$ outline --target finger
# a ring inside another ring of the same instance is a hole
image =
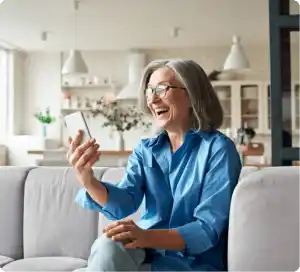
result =
[[[85,166],[88,161],[92,158],[97,155],[97,151],[99,147],[99,144],[95,144],[95,145],[89,147],[85,152],[79,151],[78,151],[79,153],[78,158],[75,164],[79,167],[81,168]]]
[[[112,240],[118,242],[118,241],[122,241],[127,240],[126,242],[128,243],[128,242],[130,243],[132,241],[133,237],[133,233],[130,231],[126,232],[123,232],[115,235],[111,237]]]
[[[82,130],[78,130],[77,134],[75,138],[74,143],[78,146],[79,146],[82,140],[83,136],[83,131]]]
[[[103,231],[104,233],[109,231],[111,229],[121,224],[121,221],[117,221],[119,222],[115,222],[110,224],[104,228],[103,227]]]
[[[89,168],[90,168],[98,161],[101,154],[100,150],[99,152],[98,150],[97,152],[84,166],[84,168],[88,169]]]
[[[124,247],[127,248],[139,248],[140,247],[137,240],[135,240],[129,243],[126,243]]]
[[[107,236],[108,237],[112,237],[118,234],[119,234],[123,233],[128,232],[128,231],[133,233],[135,228],[134,226],[130,225],[121,225],[117,227],[116,227],[105,233]]]
[[[96,145],[96,141],[93,137],[93,139],[91,139],[80,145],[76,148],[76,151],[80,152],[78,153],[82,153],[84,152],[89,148],[92,146]],[[99,147],[99,144],[98,145]]]
[[[115,223],[110,224],[103,229],[103,232],[108,232],[109,230],[114,228],[118,226],[124,224],[122,225],[126,225],[133,224],[133,220],[127,219],[122,220],[117,222],[113,222]]]
[[[70,163],[74,166],[81,158],[84,153],[92,146],[95,145],[95,139],[92,139],[77,147],[74,152],[72,152],[70,159]]]
[[[80,133],[78,133],[75,137],[74,141],[73,138],[70,144],[70,154],[74,153],[76,149],[80,144],[81,140],[80,137]]]
[[[111,229],[107,232],[106,233],[107,237],[112,237],[118,234],[124,233],[129,231],[132,229],[128,226],[130,225],[122,225],[124,224],[117,226],[116,227]]]
[[[72,142],[73,141],[71,136],[69,136],[68,139],[68,143],[71,144]]]

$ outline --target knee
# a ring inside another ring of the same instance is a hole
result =
[[[124,246],[121,243],[113,241],[112,239],[105,236],[106,235],[102,235],[96,239],[92,246],[91,250],[91,254],[96,251],[102,255],[107,253],[108,254],[111,256],[113,256],[116,252],[120,250],[120,247]]]
[[[118,265],[118,260],[121,256],[124,249],[123,245],[121,243],[117,242],[114,241],[104,235],[101,236],[95,240],[94,244],[92,245],[91,252],[88,262],[88,271],[115,271],[117,263]]]

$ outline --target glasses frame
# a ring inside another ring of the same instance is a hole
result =
[[[151,98],[155,95],[159,97],[160,98],[164,98],[169,90],[172,89],[178,89],[187,90],[185,89],[187,88],[173,85],[162,84],[159,84],[155,87],[152,87],[148,86],[145,91],[145,95],[147,100],[151,100]],[[156,90],[160,87],[162,87],[162,85],[165,89],[162,93],[162,95],[157,94]],[[147,90],[151,90],[151,96],[147,95]]]

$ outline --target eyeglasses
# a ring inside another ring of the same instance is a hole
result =
[[[161,98],[164,98],[166,95],[167,91],[168,91],[173,88],[174,89],[181,89],[185,90],[187,88],[181,87],[170,85],[160,84],[155,87],[152,87],[148,86],[145,91],[145,93],[147,100],[150,100],[153,96],[154,94]]]

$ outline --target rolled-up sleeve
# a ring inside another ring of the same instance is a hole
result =
[[[214,147],[214,151],[207,163],[207,170],[203,182],[203,188],[200,197],[198,206],[194,209],[194,215],[195,221],[189,223],[176,228],[185,241],[186,246],[185,251],[192,255],[196,255],[208,250],[216,245],[222,233],[225,229],[228,223],[231,198],[234,189],[238,181],[242,165],[237,151],[234,144],[229,141],[219,143]]]
[[[129,157],[127,166],[125,172],[124,176],[120,182],[116,184],[114,184],[104,181],[100,181],[106,188],[108,192],[108,200],[105,206],[100,205],[94,201],[85,189],[80,189],[74,201],[81,206],[87,209],[97,210],[102,213],[108,218],[112,220],[117,220],[122,219],[137,211],[142,202],[144,195],[144,187],[145,181],[142,163],[142,147],[140,143],[133,151]]]

